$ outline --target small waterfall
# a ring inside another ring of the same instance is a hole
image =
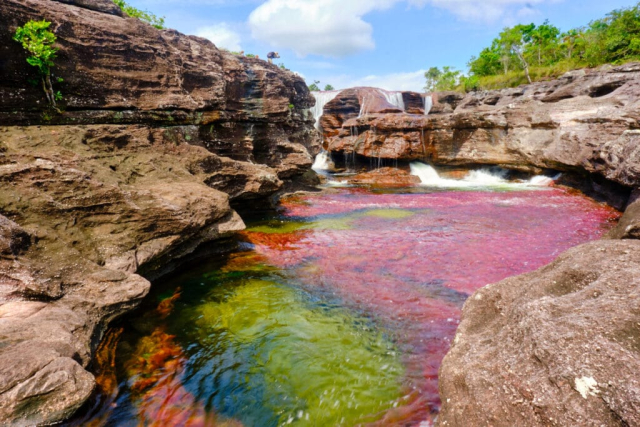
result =
[[[552,178],[545,176],[535,176],[527,181],[513,182],[507,180],[506,176],[508,171],[501,169],[482,169],[469,171],[466,177],[461,180],[442,178],[432,166],[419,162],[414,162],[410,164],[411,174],[419,177],[423,186],[446,188],[485,187],[509,187],[513,188],[532,187],[549,187],[560,175]]]
[[[312,95],[316,98],[316,104],[311,110],[315,119],[315,125],[316,129],[320,130],[320,119],[324,112],[324,108],[326,104],[333,100],[342,91],[339,90],[335,91],[311,91]]]
[[[325,172],[330,171],[335,169],[335,166],[328,151],[323,150],[322,152],[317,155],[313,164],[312,169],[317,172]]]
[[[385,90],[379,89],[379,91],[385,98],[387,102],[403,112],[405,111],[405,106],[403,98],[402,92],[390,92]]]
[[[425,115],[428,115],[433,107],[433,99],[431,94],[425,94],[425,97],[423,98],[424,106],[424,111]]]

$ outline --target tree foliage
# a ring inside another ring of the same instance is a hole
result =
[[[324,91],[332,91],[336,89],[331,85],[331,84],[327,84],[324,89]]]
[[[445,66],[441,71],[438,67],[432,67],[424,74],[427,81],[425,88],[427,92],[453,90],[460,84],[460,80],[462,76],[461,72],[449,66]]]
[[[309,90],[312,91],[320,91],[320,86],[319,88],[320,81],[316,80],[314,83],[309,86]]]
[[[53,108],[57,109],[56,101],[62,100],[62,93],[54,91],[51,76],[51,70],[54,66],[54,60],[57,55],[58,48],[54,46],[57,38],[53,32],[48,31],[52,23],[44,20],[40,21],[35,21],[31,20],[23,26],[16,29],[13,39],[21,44],[23,48],[27,51],[29,55],[26,59],[27,63],[37,68],[45,94],[49,103]],[[59,83],[63,79],[58,79]]]
[[[164,29],[165,19],[164,17],[159,17],[149,11],[143,10],[138,9],[130,5],[124,0],[112,0],[127,16],[139,19],[142,21],[147,23],[158,29]]]

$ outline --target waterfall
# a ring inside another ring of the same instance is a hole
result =
[[[405,111],[405,106],[403,98],[402,92],[390,92],[385,90],[379,89],[379,91],[385,98],[387,102],[402,111]]]
[[[424,111],[425,115],[428,115],[430,112],[433,106],[433,99],[431,94],[425,94],[425,97],[423,98],[424,106]]]
[[[447,188],[482,187],[510,187],[514,188],[531,187],[547,187],[560,177],[535,176],[526,181],[513,182],[506,179],[507,171],[503,169],[482,169],[469,171],[466,177],[460,180],[444,178],[440,177],[436,169],[429,165],[418,162],[414,162],[410,164],[411,174],[419,177],[423,186]]]
[[[323,172],[330,171],[335,169],[335,165],[331,159],[330,153],[324,150],[317,155],[313,164],[312,169],[317,172]]]
[[[342,91],[336,90],[338,91],[311,91],[312,95],[316,98],[316,104],[311,110],[315,119],[315,125],[316,129],[320,130],[320,119],[324,112],[324,108],[326,104],[333,100]]]

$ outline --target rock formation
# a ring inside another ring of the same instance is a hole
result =
[[[354,91],[344,91],[326,106],[321,122],[327,151],[381,159],[422,160],[437,165],[499,165],[507,168],[530,170],[551,169],[579,174],[592,173],[626,186],[633,186],[640,178],[640,123],[640,64],[634,63],[621,66],[571,72],[559,79],[501,91],[471,93],[464,96],[453,93],[434,94],[434,105],[429,115],[393,114],[377,109],[362,115],[360,107],[364,96]]]
[[[54,423],[66,419],[90,397],[96,381],[86,369],[108,322],[136,306],[149,290],[150,281],[166,273],[204,244],[219,241],[245,226],[234,208],[268,206],[267,197],[305,177],[320,144],[309,109],[314,101],[301,77],[263,61],[236,56],[218,49],[209,41],[170,30],[160,31],[135,19],[126,18],[110,0],[4,0],[0,7],[0,244],[0,424],[33,425]],[[50,21],[60,49],[54,66],[54,87],[63,94],[62,114],[48,111],[42,89],[29,83],[36,75],[20,45],[10,39],[17,27],[32,19]],[[223,243],[214,243],[210,250],[221,250]]]

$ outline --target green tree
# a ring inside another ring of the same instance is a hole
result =
[[[21,44],[22,46],[30,55],[25,59],[30,65],[37,68],[40,76],[43,89],[50,105],[57,110],[57,106],[56,101],[60,101],[63,98],[60,92],[54,92],[51,77],[51,70],[54,66],[54,60],[57,55],[58,48],[54,46],[57,39],[54,33],[48,30],[52,22],[44,21],[35,21],[31,20],[23,26],[16,29],[13,39]]]
[[[426,81],[425,90],[429,92],[455,90],[460,83],[462,73],[449,66],[444,66],[441,71],[438,67],[431,67],[425,74]]]
[[[533,24],[524,27],[523,37],[525,42],[529,43],[537,58],[538,66],[543,64],[543,57],[548,64],[557,61],[556,49],[558,45],[558,39],[561,31],[556,27],[550,24],[547,19],[543,24],[537,27]],[[546,54],[550,57],[545,58]]]
[[[309,90],[312,91],[320,91],[320,86],[319,88],[320,81],[315,80],[314,83],[309,86]]]
[[[143,10],[138,9],[130,5],[124,0],[112,0],[127,16],[139,19],[142,21],[147,23],[158,29],[164,29],[165,19],[164,17],[159,17],[149,11]]]
[[[510,28],[506,28],[499,34],[499,41],[504,55],[511,55],[516,57],[519,61],[529,83],[532,83],[529,70],[529,64],[525,56],[526,39],[530,39],[532,33],[535,28],[534,23],[529,25],[520,25]]]
[[[499,73],[502,67],[501,58],[501,53],[498,45],[495,41],[490,48],[483,49],[478,57],[472,57],[468,64],[471,73],[477,76],[486,76],[495,75]]]
[[[324,91],[333,91],[335,89],[332,85],[328,84],[327,84],[324,89]]]

